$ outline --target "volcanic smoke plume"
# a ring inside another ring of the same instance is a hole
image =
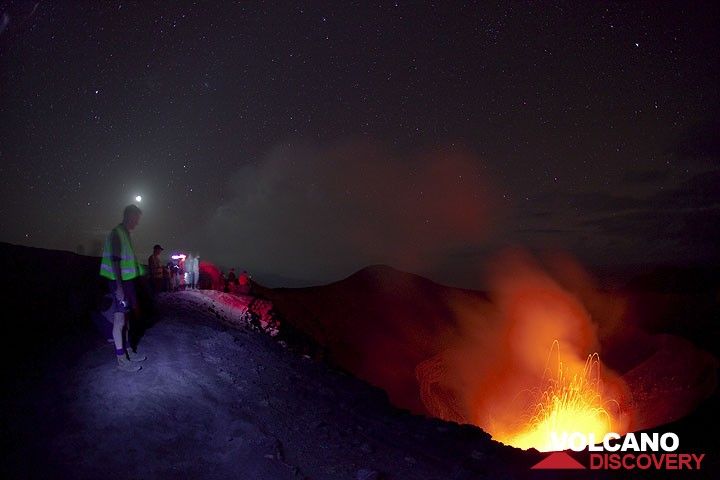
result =
[[[321,279],[333,279],[362,265],[391,262],[400,268],[416,271],[432,271],[453,252],[460,251],[492,234],[493,218],[500,214],[502,204],[495,192],[493,179],[480,167],[482,159],[457,147],[440,148],[401,156],[375,144],[362,141],[349,141],[323,147],[302,146],[291,144],[275,148],[259,162],[242,166],[231,182],[231,200],[217,210],[198,241],[207,251],[234,252],[239,246],[252,245],[251,249],[243,250],[245,269],[257,271],[271,271],[293,278],[307,279],[309,272]]]
[[[461,332],[446,349],[416,367],[424,404],[431,414],[449,420],[478,425],[503,442],[526,448],[551,449],[550,432],[577,431],[594,434],[599,439],[609,431],[625,433],[629,424],[628,409],[630,401],[627,387],[619,376],[603,366],[596,352],[600,350],[599,326],[579,298],[567,291],[528,256],[518,252],[503,254],[495,263],[490,272],[492,306],[483,312],[458,310]]]
[[[603,292],[576,262],[563,255],[542,258],[542,264],[524,252],[512,251],[500,255],[488,270],[489,293],[445,287],[422,277],[383,266],[368,267],[341,281],[324,286],[295,289],[263,289],[262,294],[268,297],[282,317],[323,346],[327,359],[385,391],[396,406],[447,420],[477,425],[505,443],[525,448],[552,449],[552,432],[582,432],[601,439],[609,431],[620,433],[656,427],[688,415],[716,389],[715,358],[679,336],[644,332],[640,327],[649,324],[640,310],[627,307],[633,292]]]

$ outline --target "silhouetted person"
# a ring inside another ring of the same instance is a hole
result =
[[[185,275],[186,270],[185,269],[185,259],[182,257],[178,263],[178,290],[185,290],[185,285],[187,282],[187,275]]]
[[[168,272],[169,286],[168,290],[172,292],[177,291],[178,285],[178,267],[172,262],[168,262],[167,267]]]
[[[237,281],[238,285],[238,290],[237,288],[238,293],[245,295],[249,295],[251,291],[250,277],[247,271],[243,270],[243,271],[238,277]]]
[[[187,282],[186,289],[192,289],[195,282],[194,273],[194,265],[195,259],[191,252],[189,253],[184,262],[184,266],[186,274]]]
[[[170,291],[170,280],[169,265],[171,265],[170,261],[168,264],[162,266],[163,282],[163,291]]]
[[[192,288],[194,289],[198,289],[199,283],[200,270],[199,266],[200,264],[200,260],[199,253],[195,256],[194,261],[192,267],[193,272],[193,276],[194,282]]]
[[[151,284],[153,288],[153,294],[161,293],[164,289],[163,268],[160,259],[160,254],[164,249],[157,243],[153,248],[153,254],[148,259],[148,267],[150,271]]]
[[[128,205],[124,210],[122,222],[111,231],[106,239],[101,260],[100,275],[108,279],[111,293],[113,293],[115,302],[113,318],[113,336],[118,366],[121,370],[133,372],[140,370],[140,366],[135,363],[145,360],[144,356],[136,354],[132,349],[128,339],[129,328],[127,314],[138,307],[134,281],[143,275],[143,267],[137,260],[134,249],[131,242],[130,233],[139,223],[142,212],[136,205]]]
[[[234,268],[231,268],[227,278],[226,283],[225,291],[227,292],[234,289],[237,282],[237,277]]]

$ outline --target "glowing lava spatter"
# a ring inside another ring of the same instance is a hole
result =
[[[550,372],[550,361],[553,352],[557,351],[557,364],[556,373],[551,376],[545,375],[543,387],[526,392],[530,394],[531,400],[528,404],[528,414],[529,420],[512,431],[495,433],[494,437],[501,442],[524,449],[535,448],[540,451],[550,451],[558,449],[554,440],[578,431],[586,435],[593,434],[595,438],[602,438],[615,427],[612,414],[606,407],[616,402],[603,400],[599,357],[597,353],[588,356],[583,367],[573,372],[569,366],[560,362],[559,343],[554,341],[545,371]]]

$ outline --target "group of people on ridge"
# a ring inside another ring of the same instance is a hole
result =
[[[195,257],[191,253],[183,260],[181,259],[177,264],[171,261],[164,265],[160,259],[160,254],[164,249],[157,243],[153,248],[153,253],[148,259],[148,265],[150,272],[151,284],[154,292],[175,291],[187,289],[198,289],[200,274],[200,258],[198,253]]]
[[[145,356],[137,353],[131,344],[129,317],[131,313],[138,314],[139,310],[135,281],[145,275],[145,269],[137,260],[130,233],[139,225],[142,212],[136,205],[128,205],[123,211],[123,220],[111,230],[105,241],[100,268],[100,274],[108,283],[112,304],[104,317],[112,322],[112,339],[115,349],[118,368],[124,371],[135,372],[141,370],[140,363],[146,360]],[[163,247],[156,243],[153,248],[153,253],[148,259],[149,278],[151,289],[154,295],[164,291],[175,291],[181,289],[197,289],[200,278],[200,259],[199,254],[180,257],[179,263],[169,262],[164,266],[160,258]],[[232,268],[227,278],[223,277],[225,291],[243,294],[250,294],[250,277],[245,270],[238,277]]]
[[[251,287],[250,280],[250,276],[247,271],[243,271],[237,276],[234,268],[231,268],[227,276],[221,273],[224,286],[224,292],[235,293],[249,296]]]

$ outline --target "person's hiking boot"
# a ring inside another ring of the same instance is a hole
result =
[[[136,353],[136,352],[129,348],[127,348],[126,351],[126,356],[129,361],[134,362],[140,362],[145,361],[147,357],[144,355]]]
[[[123,371],[130,372],[135,372],[140,371],[142,367],[133,363],[124,356],[117,356],[118,369]]]

